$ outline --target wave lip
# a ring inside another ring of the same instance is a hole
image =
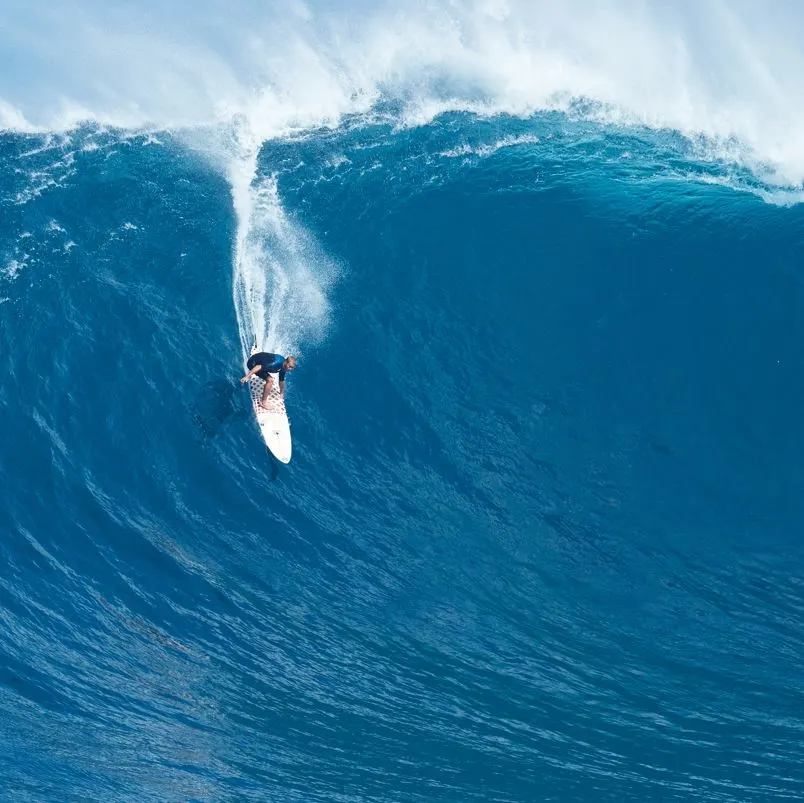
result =
[[[649,5],[631,0],[607,4],[585,0],[562,4],[508,0],[485,0],[459,5],[443,2],[362,9],[308,4],[255,6],[247,3],[223,17],[216,1],[202,0],[189,18],[149,2],[119,4],[115,9],[67,15],[14,3],[16,25],[6,26],[0,40],[16,56],[18,69],[0,76],[0,126],[22,131],[70,127],[85,119],[124,126],[189,127],[221,124],[243,114],[263,141],[292,129],[337,124],[347,114],[366,111],[385,99],[402,102],[404,123],[417,126],[448,110],[527,116],[543,110],[560,110],[610,125],[669,129],[716,144],[721,154],[731,146],[733,159],[764,174],[768,182],[799,187],[804,177],[804,116],[798,84],[804,65],[797,34],[804,23],[804,8],[777,2],[760,8],[752,3]],[[21,30],[41,47],[20,48]]]

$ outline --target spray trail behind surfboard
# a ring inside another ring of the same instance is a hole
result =
[[[329,309],[326,292],[334,274],[334,265],[321,251],[314,238],[286,213],[280,202],[276,175],[260,175],[259,154],[262,143],[252,137],[245,127],[238,135],[239,153],[228,166],[237,221],[237,232],[234,252],[233,297],[244,358],[255,342],[262,349],[284,353],[297,353],[310,343],[319,340],[325,332]]]

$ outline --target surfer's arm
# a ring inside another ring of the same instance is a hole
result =
[[[243,383],[247,382],[251,376],[262,370],[262,366],[256,365],[252,368],[251,368],[247,374],[241,378],[240,382]]]

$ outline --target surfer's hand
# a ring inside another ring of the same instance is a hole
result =
[[[240,383],[243,384],[244,384],[248,381],[249,377],[247,374],[240,379]]]

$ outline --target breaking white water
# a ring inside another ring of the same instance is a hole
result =
[[[304,230],[283,211],[275,180],[257,171],[260,148],[274,137],[316,125],[337,125],[345,114],[367,111],[383,99],[397,104],[400,125],[421,125],[446,109],[524,115],[547,109],[570,110],[606,123],[673,130],[704,144],[706,156],[758,172],[764,181],[794,192],[804,177],[804,48],[804,5],[781,0],[759,3],[742,0],[611,0],[522,0],[406,0],[394,3],[342,2],[283,2],[199,0],[192,15],[158,0],[69,0],[59,3],[5,0],[0,38],[0,126],[20,131],[67,130],[82,121],[129,128],[146,126],[197,132],[235,130],[235,137],[210,136],[218,149],[216,157],[230,179],[238,222],[234,261],[234,295],[244,350],[254,337],[265,348],[297,349],[324,329],[327,313],[326,290],[335,270]]]

